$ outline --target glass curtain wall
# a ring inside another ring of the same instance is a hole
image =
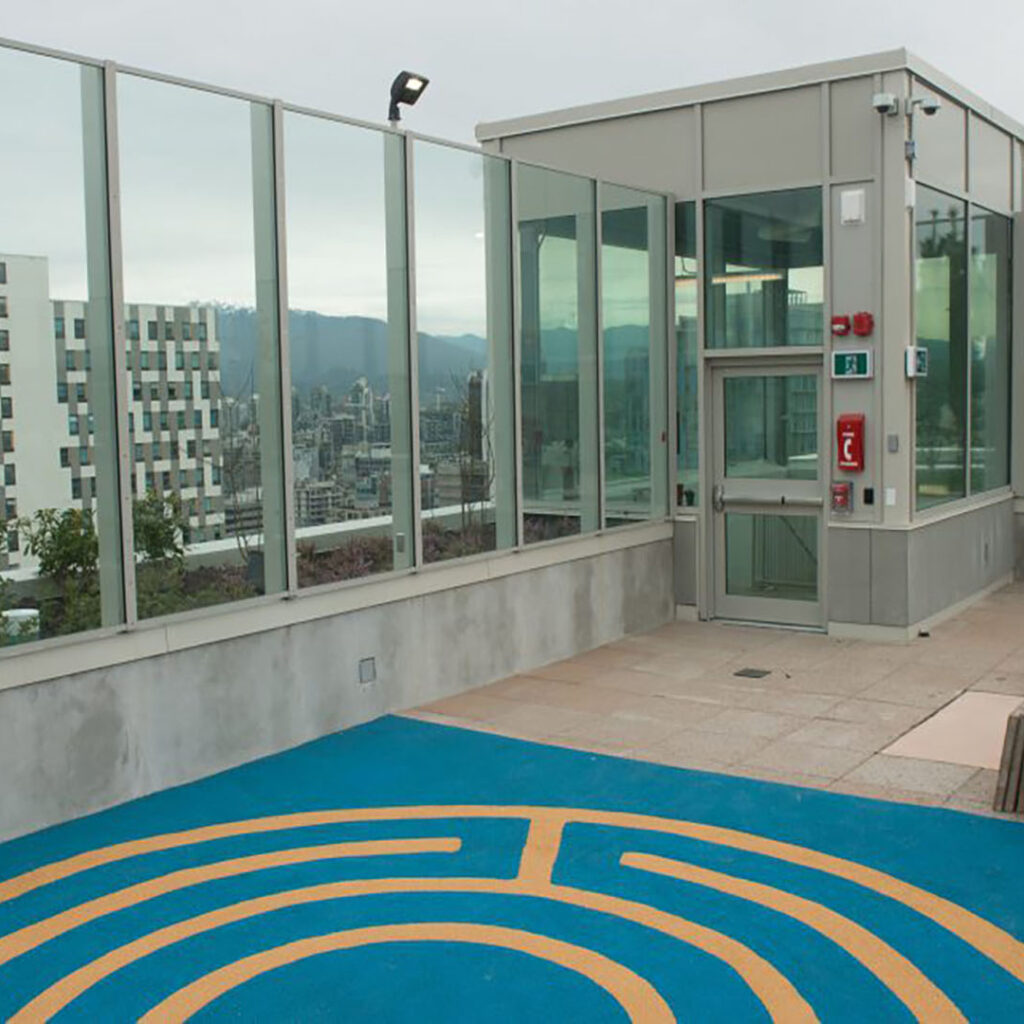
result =
[[[0,647],[122,623],[125,618],[115,420],[113,324],[107,227],[107,164],[103,139],[104,79],[100,68],[0,48],[0,92],[5,98],[0,125],[0,528]]]
[[[140,619],[286,589],[282,469],[272,113],[268,106],[122,73],[117,77],[127,358],[131,395],[129,425]]]
[[[696,203],[682,202],[675,205],[674,284],[676,345],[677,349],[676,382],[677,405],[676,418],[677,456],[676,479],[676,506],[695,506],[699,499],[699,438],[698,277],[696,223]]]
[[[916,380],[916,507],[921,510],[966,495],[966,461],[968,350],[966,203],[928,188],[918,185],[915,217],[916,268],[915,277],[915,298],[917,345],[928,350],[928,374]]]
[[[666,514],[665,470],[666,406],[666,302],[665,279],[666,241],[666,203],[663,198],[613,185],[601,185],[601,272],[605,527],[623,525]]]
[[[822,345],[824,336],[823,307],[824,288],[822,191],[819,187],[707,200],[705,207],[705,244],[707,264],[706,297],[706,336],[708,348]]]
[[[518,221],[521,268],[521,344],[522,482],[526,543],[597,530],[599,525],[598,386],[597,357],[597,266],[595,184],[590,179],[520,164],[517,185]]]
[[[415,261],[423,559],[429,562],[513,547],[517,543],[512,327],[512,295],[510,166],[507,161],[437,144],[417,141],[414,145]]]
[[[1010,387],[1011,224],[1008,218],[977,208],[972,208],[970,226],[970,284],[969,317],[971,399],[970,430],[970,489],[976,493],[1009,485]]]
[[[292,457],[299,587],[304,587],[410,567],[414,560],[412,442],[410,411],[408,285],[404,139],[397,135],[300,114],[284,114],[287,264],[292,405]]]

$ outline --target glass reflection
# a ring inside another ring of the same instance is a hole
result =
[[[519,232],[521,260],[521,310],[522,468],[525,534],[527,543],[598,529],[598,450],[596,328],[596,234],[594,182],[575,176],[520,164],[518,179]]]
[[[665,200],[631,189],[603,184],[601,191],[602,245],[601,249],[605,463],[605,526],[622,525],[651,517],[657,504],[652,467],[661,450],[661,423],[657,440],[652,435],[656,417],[652,417],[651,395],[660,396],[664,379],[663,371],[652,377],[652,359],[657,366],[663,349],[663,331],[658,332],[652,349],[653,305],[663,293],[656,267],[663,267]]]
[[[0,90],[6,101],[0,123],[0,388],[0,647],[122,623],[124,608],[114,417],[112,325],[106,209],[106,177],[101,69],[0,48]]]
[[[269,107],[123,74],[118,79],[126,330],[131,397],[129,429],[133,454],[134,534],[138,559],[138,611],[141,618],[278,591],[285,587],[280,448],[279,369],[277,355],[271,135]],[[182,139],[190,140],[184,159]]]
[[[706,283],[706,331],[708,347],[766,347],[823,344],[823,241],[821,188],[810,188],[708,200],[705,206],[705,228],[708,275]]]
[[[818,520],[816,516],[780,515],[753,513],[726,513],[725,518],[726,575],[726,593],[737,596],[816,602],[818,593]]]
[[[506,161],[436,144],[417,142],[414,147],[417,326],[418,342],[419,424],[424,561],[430,562],[514,546],[516,541],[511,325],[511,248],[510,169]]]
[[[413,562],[411,433],[409,391],[404,149],[401,137],[310,116],[285,114],[286,199],[292,399],[293,466],[299,585],[304,587],[409,567]]]
[[[966,495],[967,310],[966,246],[966,204],[944,194],[919,186],[915,214],[916,264],[915,284],[917,345],[928,350],[928,373],[916,380],[916,505],[920,510]]]
[[[696,223],[696,204],[692,202],[676,203],[675,212],[674,281],[677,358],[677,465],[676,504],[680,506],[695,506],[699,497],[698,318],[698,281]]]
[[[817,379],[816,375],[728,376],[724,381],[726,476],[738,478],[781,479],[818,479]]]
[[[971,370],[971,492],[975,493],[1009,485],[1009,466],[1011,246],[1011,226],[1008,218],[976,209],[971,218],[970,237],[970,302],[969,319]]]

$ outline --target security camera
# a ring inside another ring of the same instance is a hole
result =
[[[941,102],[936,96],[923,96],[918,101],[922,112],[927,116],[934,116],[941,106]]]
[[[893,93],[885,92],[882,92],[873,94],[872,105],[876,112],[890,116],[894,116],[898,115],[899,103],[897,98]]]

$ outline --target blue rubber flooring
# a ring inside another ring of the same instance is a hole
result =
[[[614,1021],[629,1020],[1024,1021],[1024,825],[944,810],[900,805],[578,752],[390,716],[227,772],[0,846],[0,1020],[133,1020]]]

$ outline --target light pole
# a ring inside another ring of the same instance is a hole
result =
[[[429,83],[429,79],[422,75],[407,71],[402,71],[396,77],[391,85],[389,112],[388,116],[391,127],[396,129],[401,118],[399,106],[403,104],[411,106],[416,103]]]

